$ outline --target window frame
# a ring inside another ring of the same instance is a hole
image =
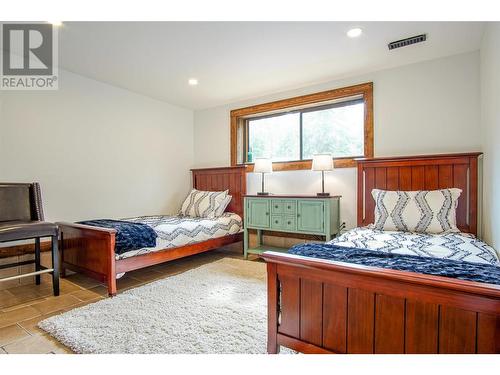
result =
[[[344,101],[322,104],[315,106],[296,109],[264,115],[259,115],[246,118],[243,121],[245,127],[244,131],[243,152],[244,164],[251,164],[246,160],[250,145],[250,122],[256,120],[266,119],[291,114],[299,114],[299,159],[284,161],[277,161],[276,163],[307,161],[312,159],[304,159],[304,150],[303,143],[304,145],[303,130],[304,132],[303,114],[348,106],[355,104],[364,103],[363,98],[358,96],[351,99],[348,98]],[[335,158],[336,159],[361,158],[365,155],[350,155],[352,156]]]
[[[352,97],[360,96],[364,103],[365,108],[364,121],[364,155],[352,157],[334,158],[334,164],[336,168],[347,168],[356,166],[355,158],[368,158],[374,156],[373,126],[373,82],[367,82],[362,84],[286,99],[234,110],[230,111],[231,163],[232,166],[241,165],[246,165],[248,173],[253,171],[253,163],[243,163],[238,164],[238,127],[241,122],[261,117],[270,117],[282,114],[281,112],[271,113],[292,108],[289,113],[296,112],[302,112],[318,110],[322,107],[335,106],[336,103],[324,103],[328,101]],[[312,165],[312,159],[305,160],[273,162],[273,171],[298,170],[302,170],[311,169]],[[248,147],[248,126],[244,124],[243,139],[243,153],[245,153]],[[294,109],[293,108],[311,104],[317,104],[319,105],[300,109]],[[302,135],[300,141],[302,144]]]

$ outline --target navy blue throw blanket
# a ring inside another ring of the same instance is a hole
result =
[[[99,219],[95,220],[83,221],[77,223],[79,224],[114,229],[116,230],[115,245],[115,254],[122,254],[128,251],[140,249],[146,247],[152,247],[156,246],[157,233],[148,225],[140,223],[136,223],[118,220],[106,219]]]
[[[411,255],[394,254],[364,249],[344,247],[332,244],[326,244],[308,243],[297,245],[289,249],[288,253],[302,256],[325,259],[329,260],[403,271],[408,271],[432,275],[450,277],[459,279],[500,285],[500,267],[488,264],[479,264],[448,259],[422,257]]]

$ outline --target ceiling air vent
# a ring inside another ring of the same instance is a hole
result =
[[[392,42],[388,44],[389,51],[398,48],[404,47],[418,43],[420,43],[426,41],[426,34],[420,34],[422,35],[415,36],[408,38]]]

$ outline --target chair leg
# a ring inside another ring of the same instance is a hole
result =
[[[52,273],[53,289],[54,296],[59,296],[60,291],[59,288],[59,262],[58,241],[58,236],[52,236],[52,259],[53,269],[54,269]]]
[[[66,278],[67,275],[65,266],[64,265],[64,241],[63,234],[64,233],[60,232],[60,243],[59,241],[60,247],[59,245],[60,260],[61,264],[60,265],[60,277],[62,278]]]
[[[40,257],[41,259],[40,252],[40,238],[35,238],[35,271],[40,271]],[[40,285],[41,279],[40,275],[36,275],[35,278],[36,285]]]

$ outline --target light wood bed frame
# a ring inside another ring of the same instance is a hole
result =
[[[109,296],[116,295],[116,275],[122,273],[181,258],[218,248],[235,242],[242,241],[242,233],[220,237],[188,245],[145,254],[119,260],[115,260],[115,230],[72,223],[58,223],[61,234],[61,272],[64,277],[67,269],[85,274],[107,284]],[[229,190],[232,199],[225,211],[237,213],[243,218],[243,198],[246,192],[245,166],[214,168],[192,169],[193,187],[198,190],[217,191]]]
[[[436,276],[378,268],[272,252],[262,254],[267,263],[268,279],[268,353],[277,353],[281,345],[306,353],[500,353],[500,286]],[[358,227],[373,222],[374,202],[370,192],[374,188],[393,190],[415,190],[457,187],[463,190],[458,206],[457,225],[464,232],[477,233],[478,179],[478,153],[366,159],[358,161]]]

